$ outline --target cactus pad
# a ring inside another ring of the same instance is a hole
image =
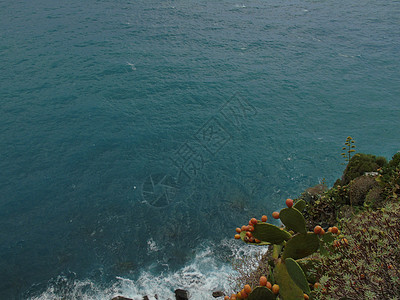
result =
[[[302,269],[298,263],[293,259],[288,257],[285,261],[286,266],[288,273],[293,281],[295,282],[298,287],[302,289],[304,293],[310,294],[311,292],[308,282],[304,273]]]
[[[280,218],[283,224],[289,229],[291,229],[295,231],[295,232],[299,232],[304,234],[307,232],[306,227],[306,223],[304,217],[301,213],[300,211],[295,208],[285,208],[280,211]]]
[[[276,297],[272,292],[271,290],[265,287],[264,287],[258,286],[260,287],[257,287],[249,294],[247,299],[250,300],[275,300],[276,298]]]
[[[301,199],[299,200],[295,203],[293,207],[300,211],[301,212],[305,209],[306,205],[306,202],[303,200]]]
[[[275,269],[275,278],[277,282],[280,287],[279,292],[280,298],[284,300],[302,300],[304,299],[304,295],[302,289],[299,288],[294,282],[291,278],[287,270],[285,263],[281,262],[278,262]]]
[[[264,242],[275,244],[279,244],[290,239],[291,235],[287,231],[283,230],[276,226],[268,223],[258,223],[255,227],[254,231],[252,233],[255,238]]]
[[[310,232],[306,234],[298,234],[294,236],[290,241],[288,241],[283,252],[283,259],[290,258],[296,259],[294,260],[303,258],[312,254],[319,249],[320,242],[318,236],[315,234]]]

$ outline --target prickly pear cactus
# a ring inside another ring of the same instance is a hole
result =
[[[258,287],[257,287],[249,294],[247,299],[250,300],[274,300],[276,299],[276,295],[273,294],[271,290],[265,287],[260,286]]]
[[[279,285],[279,289],[275,289],[274,292],[279,294],[279,299],[284,300],[289,300],[304,299],[304,293],[313,298],[313,293],[310,289],[308,281],[302,268],[299,263],[305,258],[317,251],[325,249],[332,246],[333,237],[331,232],[325,234],[314,230],[314,232],[307,232],[305,219],[301,212],[307,204],[302,200],[297,201],[293,206],[293,200],[289,199],[286,202],[288,207],[281,210],[279,214],[279,218],[285,226],[284,229],[271,224],[259,221],[253,218],[249,221],[249,226],[246,225],[242,226],[242,232],[238,227],[237,232],[241,234],[235,236],[236,239],[241,238],[244,242],[255,245],[271,245],[272,254],[267,263],[271,266],[267,279],[270,283]],[[248,299],[253,300],[273,300],[277,297],[270,289],[261,286],[256,288],[249,294]],[[264,216],[262,219],[267,220]]]

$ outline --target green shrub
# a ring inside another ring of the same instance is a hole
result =
[[[365,172],[373,172],[385,166],[388,163],[384,157],[377,157],[371,154],[367,154],[357,153],[352,157],[347,166],[343,174],[341,181],[341,185],[346,185],[350,183],[350,181],[356,178],[365,174]]]
[[[364,205],[368,206],[367,207],[375,208],[380,207],[384,199],[383,194],[384,189],[380,186],[375,186],[371,189],[370,189],[366,196]]]
[[[378,182],[374,179],[376,178],[368,175],[363,175],[351,181],[349,185],[349,189],[350,203],[353,205],[363,205],[364,202],[368,193],[371,189],[375,187],[379,187],[379,186]]]
[[[311,230],[318,224],[325,228],[330,224],[334,224],[337,222],[337,218],[340,212],[341,207],[347,204],[350,204],[349,194],[349,190],[348,186],[343,186],[337,185],[326,191],[311,198],[310,199],[304,212],[305,217],[307,222],[307,228]]]
[[[387,165],[382,168],[381,174],[378,179],[381,183],[383,190],[383,197],[390,199],[398,199],[400,196],[400,151],[393,156],[391,161]]]

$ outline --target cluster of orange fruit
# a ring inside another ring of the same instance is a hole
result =
[[[236,233],[235,238],[235,239],[239,239],[241,238],[240,235],[241,232],[246,232],[246,237],[244,238],[246,242],[254,243],[260,243],[261,241],[253,237],[252,232],[254,231],[254,227],[255,227],[258,221],[254,218],[253,218],[249,221],[249,225],[244,225],[240,228],[236,228],[237,235]],[[268,217],[264,215],[261,219],[262,222],[266,222],[267,218]]]
[[[264,286],[271,290],[275,295],[279,294],[279,285],[275,284],[273,285],[269,282],[265,276],[261,276],[260,279],[260,286]]]
[[[232,294],[230,297],[225,295],[224,300],[229,300],[246,299],[251,292],[252,291],[251,287],[247,283],[241,291],[236,294]],[[260,286],[264,286],[269,289],[276,295],[278,295],[280,290],[279,285],[275,284],[273,285],[269,282],[265,276],[261,276],[260,279]],[[314,288],[315,289],[321,288],[321,286],[319,283],[315,283]],[[304,294],[304,299],[307,300],[310,298],[307,294]]]
[[[231,300],[242,299],[246,299],[251,292],[252,290],[250,286],[251,285],[246,284],[242,290],[236,294],[232,294],[230,297],[225,295],[224,300]]]
[[[314,229],[314,233],[320,235],[324,235],[325,233],[325,231],[321,226],[317,225]],[[329,227],[328,232],[330,232],[334,234],[340,234],[340,230],[335,226],[333,227]]]
[[[229,298],[229,296],[225,296],[224,299],[227,300],[246,299],[251,292],[252,290],[250,286],[251,285],[246,284],[242,290],[236,294],[232,294]],[[260,286],[264,286],[270,289],[275,295],[279,294],[279,285],[275,284],[273,285],[272,286],[270,282],[268,282],[266,277],[265,276],[261,276],[260,281]]]
[[[243,239],[247,242],[254,243],[260,243],[261,241],[257,239],[254,238],[252,234],[257,223],[258,222],[256,218],[252,218],[249,222],[248,225],[244,225],[240,228],[236,228],[237,235],[236,233],[235,238],[236,239],[240,239],[240,233],[245,231],[247,236]],[[294,203],[292,199],[287,199],[286,201],[286,205],[290,208],[292,207]],[[272,213],[272,217],[275,219],[279,219],[279,212],[276,211]],[[266,222],[268,218],[267,218],[266,214],[261,217],[261,222]]]

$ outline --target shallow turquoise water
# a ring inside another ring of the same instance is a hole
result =
[[[400,120],[399,98],[400,6],[399,1],[315,1],[247,2],[223,1],[101,1],[76,1],[16,1],[0,3],[1,44],[0,103],[0,295],[18,298],[28,298],[42,293],[50,286],[61,286],[59,294],[67,294],[73,287],[55,282],[59,274],[75,280],[90,280],[101,287],[96,295],[105,295],[118,276],[136,281],[143,270],[156,274],[170,274],[192,263],[209,243],[212,250],[230,248],[220,241],[231,236],[234,228],[249,218],[279,209],[286,197],[294,197],[307,187],[319,183],[324,177],[330,184],[342,173],[340,150],[348,134],[354,137],[359,151],[390,157],[399,150]]]

